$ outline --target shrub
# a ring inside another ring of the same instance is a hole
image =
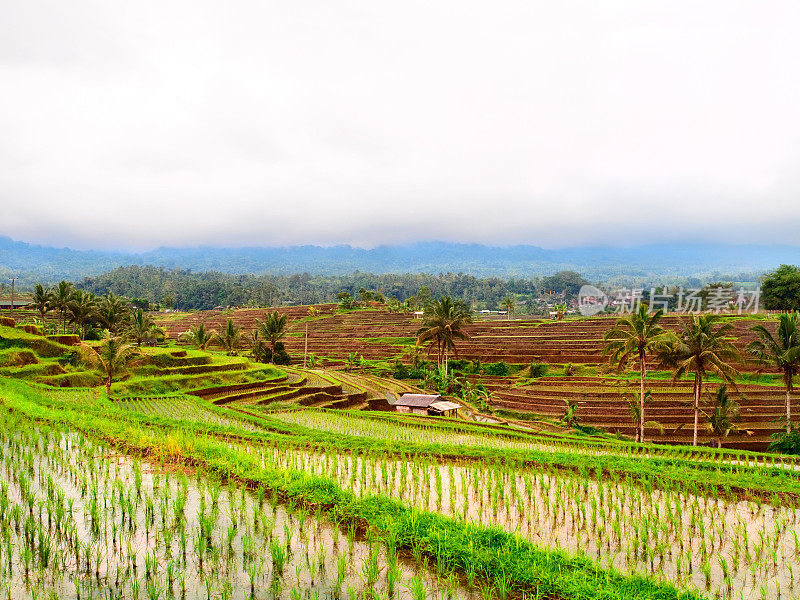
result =
[[[288,365],[292,362],[290,356],[286,350],[283,342],[277,342],[275,346],[275,350],[273,354],[272,359],[273,364],[278,365]]]
[[[769,450],[774,450],[785,454],[796,455],[800,455],[800,426],[796,426],[791,424],[789,433],[784,432],[776,433],[771,436],[773,440],[769,446]]]
[[[91,326],[89,326],[84,329],[84,334],[83,341],[100,341],[103,337],[103,332],[101,329],[97,329]]]
[[[410,378],[410,371],[406,365],[399,361],[396,361],[393,368],[393,377],[396,379],[406,379]]]
[[[455,359],[449,361],[449,367],[451,371],[456,371],[463,372],[468,369],[471,365],[470,361],[463,359]]]
[[[509,365],[502,361],[497,362],[488,364],[483,367],[483,371],[486,375],[495,376],[508,376],[510,372]]]
[[[548,370],[548,366],[546,363],[536,362],[531,362],[525,371],[524,375],[529,378],[538,378],[542,377],[546,375]]]
[[[83,361],[79,350],[71,349],[62,356],[63,357],[58,358],[58,362],[63,365],[69,365],[74,367],[79,365]]]
[[[413,368],[408,370],[408,374],[407,379],[421,379],[425,378],[427,371],[427,367],[420,367],[418,368]]]

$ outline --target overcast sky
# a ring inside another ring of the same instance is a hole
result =
[[[382,244],[435,239],[499,244],[526,243],[548,247],[690,240],[797,244],[800,198],[800,1],[529,0],[492,2],[417,0],[200,2],[19,0],[4,3],[0,28],[0,236],[60,246],[141,249],[164,245]]]

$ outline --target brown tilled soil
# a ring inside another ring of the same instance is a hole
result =
[[[502,361],[521,365],[537,361],[560,366],[569,363],[577,365],[605,365],[603,335],[615,324],[613,316],[556,322],[533,319],[479,321],[467,327],[470,339],[459,344],[458,357],[485,363]],[[494,394],[496,408],[558,417],[563,413],[566,399],[577,403],[579,422],[627,435],[635,433],[623,395],[638,392],[637,382],[622,382],[612,377],[575,377],[546,377],[530,385],[517,387],[517,379],[485,377],[481,379]],[[354,352],[368,359],[401,359],[408,362],[409,345],[389,338],[413,338],[422,322],[410,315],[376,310],[362,310],[337,314],[334,305],[318,305],[324,316],[308,322],[308,352],[339,362]],[[770,435],[781,429],[777,420],[784,412],[784,393],[780,386],[744,385],[739,387],[741,411],[741,430],[724,441],[726,446],[750,449],[765,449]],[[646,420],[658,421],[664,432],[656,427],[648,428],[647,438],[663,442],[690,443],[692,437],[691,384],[683,382],[675,384],[668,381],[647,381],[654,398],[647,408]],[[202,321],[212,328],[221,329],[229,317],[246,329],[252,329],[256,319],[264,318],[265,309],[245,309],[233,311],[202,311],[162,322],[172,339]],[[288,351],[296,357],[303,355],[305,323],[297,321],[308,314],[308,307],[281,307],[279,311],[290,316],[289,334],[284,340]],[[738,318],[734,323],[733,341],[741,350],[755,337],[750,330],[756,321]],[[661,321],[667,328],[679,328],[679,317],[667,316]],[[759,367],[751,362],[738,365],[743,372],[755,372]],[[704,444],[712,441],[704,426],[700,436]],[[717,386],[707,384],[708,393]]]

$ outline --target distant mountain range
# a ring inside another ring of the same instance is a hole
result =
[[[591,280],[607,280],[621,277],[651,279],[694,277],[706,279],[721,275],[741,280],[749,280],[784,263],[800,265],[800,246],[665,244],[628,247],[579,247],[550,250],[528,245],[503,247],[443,242],[424,242],[401,246],[381,246],[369,250],[344,245],[329,247],[312,246],[223,248],[207,247],[159,248],[151,251],[136,253],[90,250],[86,251],[35,245],[0,237],[0,276],[6,279],[12,276],[22,276],[22,280],[52,282],[62,279],[74,280],[102,273],[119,266],[144,265],[239,274],[286,274],[307,272],[312,275],[340,275],[358,271],[376,273],[433,273],[462,272],[481,277],[530,277],[550,274],[562,270],[576,270]]]

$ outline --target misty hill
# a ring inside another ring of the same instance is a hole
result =
[[[0,277],[23,276],[23,280],[51,282],[62,279],[73,280],[106,272],[119,266],[144,265],[239,274],[284,274],[299,273],[340,275],[358,271],[374,273],[467,273],[481,277],[529,277],[547,275],[566,269],[578,271],[591,280],[604,280],[622,277],[651,278],[689,277],[705,278],[723,274],[742,280],[751,279],[783,263],[800,264],[800,246],[668,244],[621,248],[607,247],[583,247],[549,250],[530,245],[500,247],[442,242],[423,242],[402,246],[383,246],[367,249],[344,246],[323,247],[315,246],[222,248],[212,247],[162,248],[140,253],[130,253],[92,250],[86,251],[35,245],[0,237]]]

